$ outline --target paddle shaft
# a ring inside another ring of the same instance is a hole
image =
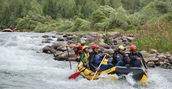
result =
[[[71,61],[69,59],[70,69],[72,69]],[[66,47],[67,49],[68,55],[68,59],[69,57],[69,52],[68,47]]]
[[[102,64],[102,63],[104,60],[106,56],[107,55],[105,55],[102,60],[98,67],[98,70]],[[90,81],[92,81],[97,73],[99,71],[97,70],[94,75]]]
[[[140,61],[142,65],[144,70],[146,69],[146,68],[143,63],[143,62],[142,58]],[[148,76],[148,75],[145,71],[146,76]]]

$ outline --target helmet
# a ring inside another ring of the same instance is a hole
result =
[[[80,45],[76,45],[76,49],[77,48],[80,50],[82,50],[82,46]]]
[[[96,44],[93,44],[92,46],[93,50],[94,48],[98,48],[100,47]]]
[[[88,48],[88,46],[84,46],[83,49],[83,50],[87,48]]]
[[[122,50],[125,50],[125,47],[122,45],[121,44],[118,48]]]
[[[137,47],[135,45],[131,45],[130,48],[130,50],[137,50]]]

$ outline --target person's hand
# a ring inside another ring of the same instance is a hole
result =
[[[137,60],[141,61],[141,58],[139,57],[135,59],[137,59]]]
[[[97,71],[99,71],[99,68],[94,69]]]
[[[149,70],[145,69],[145,72],[148,73],[148,71]]]
[[[117,56],[118,60],[120,57],[121,56]]]
[[[89,68],[89,65],[87,65],[87,68]]]
[[[111,56],[107,53],[105,53],[106,56]]]

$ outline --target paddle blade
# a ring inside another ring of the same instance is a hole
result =
[[[77,72],[68,77],[68,79],[75,79],[79,76],[81,72]]]

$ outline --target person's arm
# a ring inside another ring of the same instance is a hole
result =
[[[81,60],[85,66],[85,63],[83,59],[84,58],[84,54],[82,54],[81,59]]]
[[[142,61],[145,68],[147,69],[147,66],[145,61],[141,53],[138,54],[141,56],[141,61]]]
[[[74,61],[77,59],[77,55],[75,53],[74,57],[71,57],[67,60]]]

